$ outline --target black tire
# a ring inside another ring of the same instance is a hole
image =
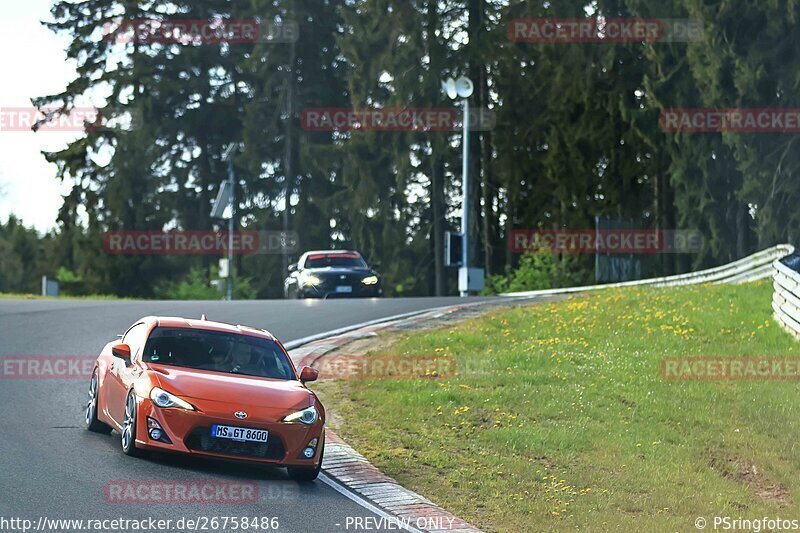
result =
[[[90,382],[87,400],[87,404],[85,414],[85,428],[90,431],[103,434],[110,434],[112,430],[110,426],[98,420],[97,416],[98,410],[98,372],[95,368]]]
[[[301,299],[301,295],[299,289],[294,289],[290,287],[286,287],[284,292],[285,294],[285,298],[288,299]]]
[[[136,457],[142,455],[142,450],[138,449],[135,442],[136,438],[137,405],[135,395],[132,390],[127,397],[126,402],[121,434],[121,446],[123,453],[129,456]]]
[[[314,467],[287,467],[288,476],[293,480],[298,482],[305,483],[314,481],[318,476],[321,470],[324,452],[324,444],[321,450],[318,464]]]

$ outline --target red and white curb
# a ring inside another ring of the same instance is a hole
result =
[[[321,480],[360,504],[408,531],[467,533],[481,532],[478,528],[457,517],[420,495],[403,487],[396,481],[382,472],[330,430],[326,428],[325,453]],[[388,329],[402,322],[403,324],[436,318],[465,307],[463,304],[416,313],[411,313],[366,324],[353,326],[340,332],[330,332],[329,336],[318,335],[308,342],[302,340],[287,344],[287,348],[297,346],[289,351],[296,366],[310,365],[335,349],[357,339],[375,335],[377,331]]]
[[[330,477],[396,518],[395,524],[408,524],[408,529],[429,532],[480,532],[478,528],[462,520],[420,495],[403,487],[396,481],[379,470],[360,454],[344,442],[332,430],[326,429],[325,456],[323,462],[323,471]]]
[[[290,350],[290,356],[298,368],[306,365],[310,366],[328,353],[342,346],[359,339],[376,335],[378,331],[387,330],[401,323],[408,324],[437,318],[475,304],[458,305],[415,313],[410,316],[403,315],[402,318],[389,318],[378,323],[365,324],[361,327],[357,326],[342,333],[333,332],[330,336],[309,341],[291,350],[290,348],[297,343],[288,343],[286,347]]]

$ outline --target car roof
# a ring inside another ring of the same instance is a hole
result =
[[[310,250],[302,254],[297,263],[298,265],[302,264],[304,265],[306,260],[309,256],[320,255],[343,255],[356,256],[363,260],[363,256],[357,251],[353,250]]]
[[[263,338],[271,340],[278,340],[269,331],[248,326],[236,325],[220,322],[205,319],[205,315],[199,319],[189,319],[182,317],[160,316],[150,316],[142,318],[137,322],[142,322],[154,324],[158,327],[169,327],[195,329],[249,335]]]
[[[353,250],[312,250],[306,251],[303,255],[304,257],[308,255],[317,254],[335,255],[338,254],[350,254],[357,255],[361,258],[361,254],[357,251]]]

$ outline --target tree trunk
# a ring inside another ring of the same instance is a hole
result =
[[[434,265],[434,291],[436,296],[443,296],[446,291],[446,284],[444,260],[445,202],[445,192],[444,179],[445,167],[442,152],[448,149],[448,144],[443,135],[433,135],[431,139],[431,189],[430,193],[433,241]],[[426,29],[428,53],[430,60],[430,96],[431,102],[436,102],[441,96],[441,92],[438,79],[432,78],[443,70],[443,49],[437,41],[436,32],[439,25],[438,3],[433,0],[429,0],[427,7]]]
[[[468,256],[472,263],[476,263],[479,251],[486,246],[486,234],[484,230],[484,215],[481,206],[481,198],[485,196],[484,190],[485,186],[484,180],[485,174],[484,162],[481,158],[483,138],[482,132],[470,130],[469,141],[469,172],[470,178],[468,196],[469,200],[470,232],[469,248]],[[482,88],[485,82],[484,67],[479,59],[483,32],[484,0],[469,0],[469,20],[468,24],[470,61],[468,71],[477,90],[471,99],[474,108],[482,108],[485,104],[482,100],[484,94]]]

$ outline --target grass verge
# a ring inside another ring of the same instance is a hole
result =
[[[771,283],[761,282],[735,286],[702,286],[663,289],[637,288],[610,290],[550,303],[503,310],[444,329],[387,335],[388,343],[380,355],[453,355],[460,370],[454,378],[321,381],[318,388],[330,412],[333,429],[388,475],[487,531],[598,530],[693,530],[696,517],[729,516],[733,518],[783,517],[800,519],[800,455],[797,442],[800,431],[800,398],[797,381],[666,381],[659,375],[659,361],[666,356],[730,356],[753,355],[800,356],[800,346],[771,320]]]
[[[77,296],[63,296],[55,297],[26,293],[0,293],[0,299],[31,299],[54,300],[139,300],[136,298],[123,298],[112,295],[97,294],[93,295]]]

